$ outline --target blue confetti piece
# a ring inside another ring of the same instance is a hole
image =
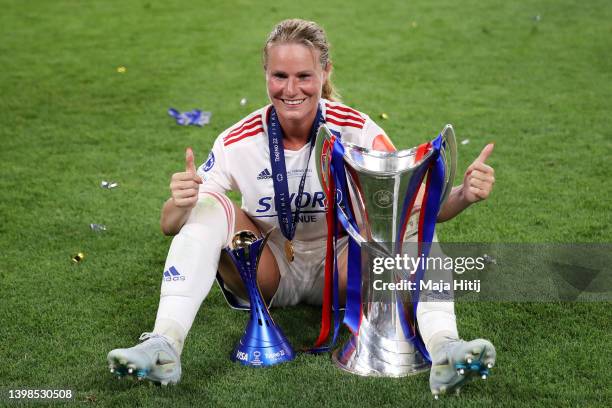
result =
[[[184,112],[182,113],[173,108],[169,108],[167,113],[175,119],[177,124],[183,126],[187,126],[192,125],[201,127],[209,123],[211,118],[212,114],[211,112],[203,112],[199,109],[195,109],[191,111]]]

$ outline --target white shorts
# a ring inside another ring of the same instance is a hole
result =
[[[287,260],[284,250],[284,243],[269,240],[267,244],[271,251],[278,265],[280,276],[279,286],[271,300],[269,306],[283,307],[296,305],[302,303],[313,305],[322,305],[325,276],[325,263],[326,241],[314,242],[304,242],[294,241],[295,258],[292,263]],[[248,308],[249,304],[248,300],[240,298],[223,285],[218,279],[224,295],[230,306],[238,308]],[[347,249],[348,237],[338,239],[338,252],[339,256]]]
[[[268,245],[276,260],[281,277],[278,288],[270,302],[270,306],[291,306],[301,303],[313,305],[322,305],[325,274],[325,262],[326,240],[319,242],[294,242],[295,259],[290,263],[285,256],[284,248],[280,243],[269,241]]]

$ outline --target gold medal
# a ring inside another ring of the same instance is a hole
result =
[[[286,257],[289,262],[293,262],[294,258],[294,249],[291,241],[290,240],[286,240],[284,248]]]

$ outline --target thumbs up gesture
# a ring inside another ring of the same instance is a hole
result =
[[[171,196],[176,206],[180,208],[193,208],[198,200],[198,196],[199,184],[202,184],[202,180],[196,173],[195,160],[193,152],[191,148],[187,148],[185,154],[185,172],[179,172],[172,175],[170,184]]]
[[[468,167],[464,176],[462,192],[464,200],[469,203],[472,203],[486,199],[490,194],[495,183],[494,170],[491,166],[485,164],[485,162],[494,150],[494,144],[491,143],[486,145],[474,162]]]

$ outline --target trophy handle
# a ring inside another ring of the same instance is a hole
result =
[[[448,197],[453,187],[453,184],[456,173],[457,159],[457,145],[454,130],[451,124],[447,124],[441,132],[445,146],[441,152],[445,165],[446,170],[445,175],[445,185],[443,193],[441,197],[440,206],[444,203]]]

